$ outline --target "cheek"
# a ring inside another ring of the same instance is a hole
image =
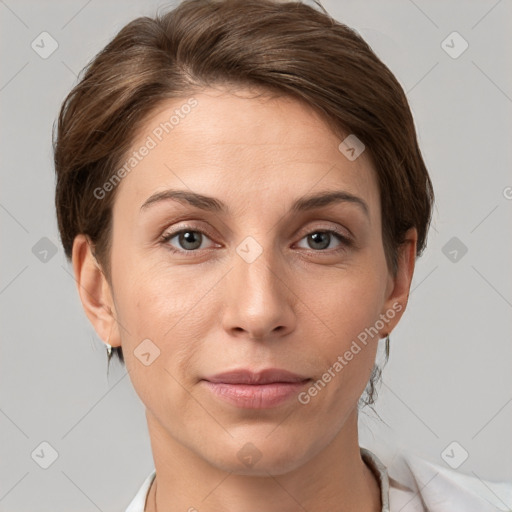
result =
[[[340,269],[338,274],[331,275],[322,281],[323,286],[321,292],[318,287],[320,281],[304,283],[302,290],[302,296],[307,298],[305,302],[324,327],[324,333],[333,338],[346,341],[355,338],[363,331],[375,323],[379,316],[383,303],[386,283],[385,276],[378,271],[372,270],[370,265],[355,269]],[[317,287],[311,287],[314,283]]]
[[[177,409],[186,410],[188,398],[182,387],[189,388],[195,376],[192,370],[202,335],[202,322],[209,321],[199,309],[202,303],[197,304],[201,289],[180,278],[178,273],[174,272],[172,277],[149,271],[143,271],[139,268],[124,268],[127,277],[121,285],[122,276],[119,272],[116,307],[118,311],[118,321],[121,326],[121,338],[126,367],[135,390],[141,400],[152,413],[157,416],[165,411]]]
[[[217,280],[206,273],[201,274],[197,269],[151,267],[144,269],[140,265],[123,268],[125,280],[119,272],[116,306],[118,310],[118,319],[125,329],[122,339],[124,352],[126,346],[129,351],[136,351],[142,340],[149,339],[154,343],[160,352],[158,362],[172,371],[188,364],[205,336],[206,330],[215,320],[214,308],[209,297],[209,292],[214,286]]]
[[[339,271],[338,279],[329,281],[322,294],[311,294],[309,300],[316,315],[321,321],[316,328],[318,342],[315,351],[320,355],[322,363],[319,369],[324,372],[317,377],[328,384],[330,398],[323,403],[338,404],[334,407],[341,410],[363,392],[374,365],[379,336],[375,329],[382,308],[385,283],[385,273],[381,274],[378,270],[373,271],[366,265],[364,272]],[[374,268],[379,268],[376,264]]]

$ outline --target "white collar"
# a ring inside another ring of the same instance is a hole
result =
[[[380,486],[382,506],[381,512],[445,512],[449,511],[483,512],[512,511],[512,483],[487,481],[433,463],[408,452],[403,451],[386,467],[372,451],[360,447],[361,457],[377,478]],[[144,512],[148,493],[157,471],[154,469],[146,478],[125,512]]]

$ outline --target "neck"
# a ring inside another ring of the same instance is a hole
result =
[[[343,512],[357,510],[361,512],[381,512],[380,488],[374,475],[361,459],[357,428],[357,411],[355,410],[338,434],[327,447],[298,468],[284,474],[272,475],[270,471],[263,476],[241,475],[215,467],[169,435],[150,413],[146,412],[150,435],[156,475],[148,495],[145,512],[172,512],[176,511],[205,512],[220,510],[227,512],[238,512],[242,510],[264,510],[268,512],[295,512],[300,509],[316,512],[328,510]]]

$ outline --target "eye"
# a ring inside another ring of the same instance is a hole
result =
[[[345,236],[333,230],[317,230],[310,233],[302,239],[307,241],[309,247],[304,247],[307,249],[313,249],[316,251],[322,251],[326,249],[342,250],[351,244],[350,240]],[[338,245],[334,247],[329,247],[333,241],[338,241]]]
[[[175,232],[165,233],[160,240],[173,252],[192,252],[198,249],[203,249],[206,247],[201,247],[205,239],[209,241],[209,237],[202,231],[190,228],[185,228]],[[177,247],[171,242],[174,238],[179,247]]]
[[[201,230],[185,226],[184,228],[171,232],[164,233],[160,240],[167,248],[173,252],[180,253],[191,253],[196,252],[201,249],[208,249],[202,245],[207,240],[211,240],[207,234]],[[301,240],[306,240],[308,247],[302,248],[314,250],[316,252],[330,252],[326,249],[330,249],[334,252],[347,249],[351,244],[351,240],[346,236],[334,230],[322,230],[318,229],[305,236]],[[338,242],[334,247],[331,244]],[[210,248],[214,246],[213,243]]]

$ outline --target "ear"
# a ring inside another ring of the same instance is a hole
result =
[[[387,336],[395,328],[406,308],[407,304],[415,266],[417,242],[418,237],[416,228],[411,228],[405,233],[404,241],[398,249],[397,266],[396,275],[393,276],[390,271],[386,292],[386,299],[384,303],[382,312],[388,320],[381,333],[381,337]]]
[[[114,347],[122,346],[117,326],[115,308],[110,286],[104,273],[93,252],[93,246],[86,235],[80,234],[75,237],[72,252],[72,263],[78,291],[84,311],[100,338]]]

